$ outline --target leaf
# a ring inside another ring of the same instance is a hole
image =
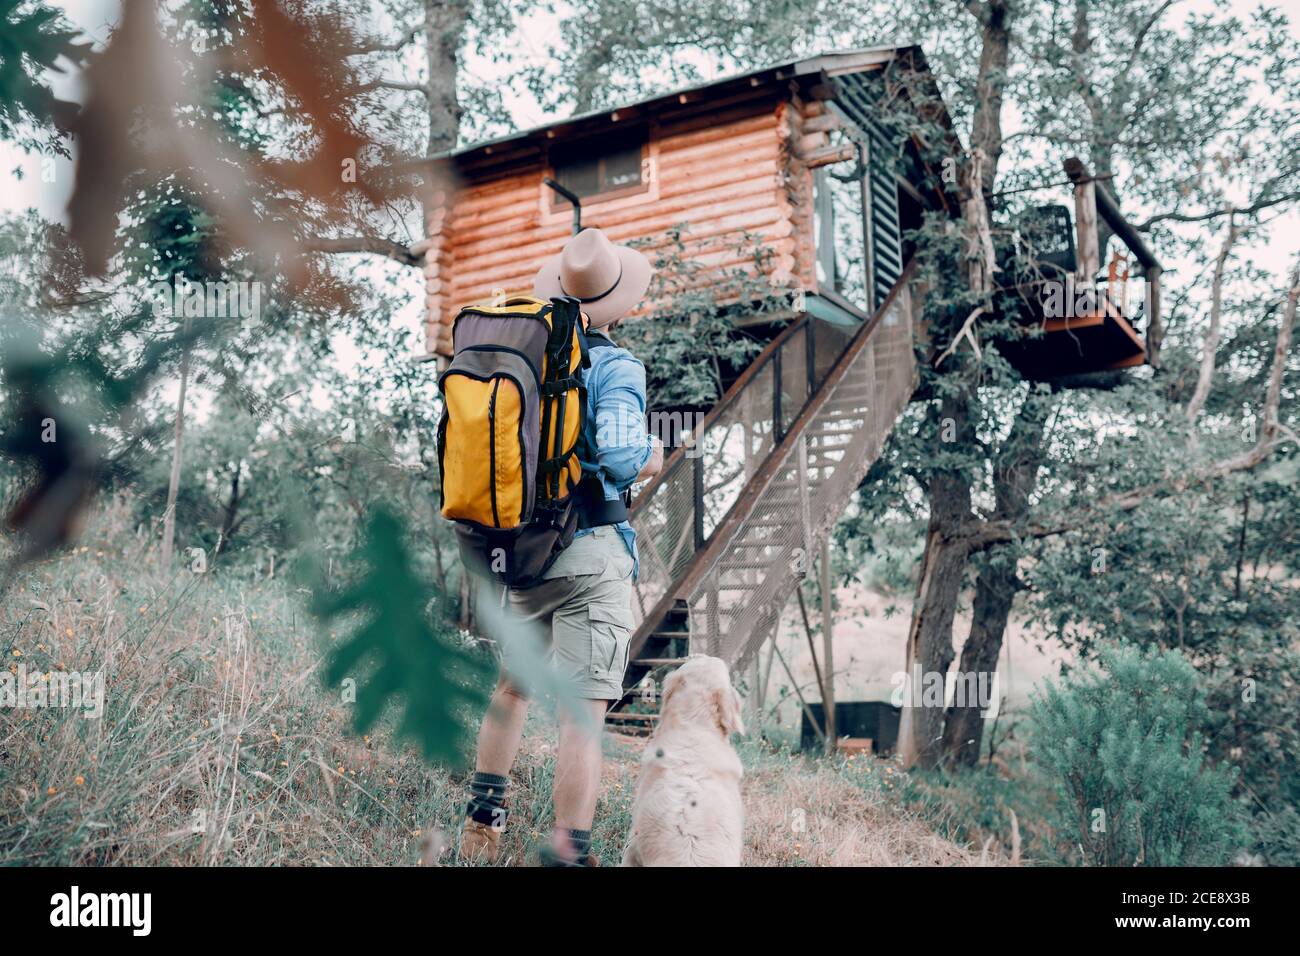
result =
[[[316,586],[311,610],[321,621],[330,622],[359,613],[362,620],[350,637],[331,654],[324,677],[328,686],[340,686],[345,679],[356,679],[357,689],[353,725],[358,733],[368,732],[393,698],[400,698],[403,712],[396,735],[415,740],[426,760],[458,766],[463,764],[471,729],[469,722],[471,709],[486,702],[485,684],[490,675],[487,663],[453,642],[449,633],[432,625],[424,610],[434,589],[415,574],[399,520],[381,507],[370,514],[363,541],[351,557],[364,567],[358,581],[336,593]]]

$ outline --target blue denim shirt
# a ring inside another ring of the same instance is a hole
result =
[[[643,364],[627,350],[620,347],[603,347],[590,350],[591,366],[582,373],[587,393],[587,413],[579,452],[584,473],[598,473],[607,500],[617,500],[629,488],[652,455],[653,442],[646,428],[646,376]],[[633,575],[635,579],[638,563],[635,532],[627,520],[614,525],[634,561]],[[582,529],[575,536],[589,534],[594,529]]]

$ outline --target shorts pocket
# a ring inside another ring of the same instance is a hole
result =
[[[630,608],[604,604],[592,604],[588,606],[591,641],[591,675],[598,680],[616,679],[621,681],[626,670],[633,618]]]

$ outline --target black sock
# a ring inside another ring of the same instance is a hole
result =
[[[504,805],[505,794],[508,784],[508,778],[498,775],[476,772],[470,783],[470,796],[466,809],[466,815],[477,822],[500,829],[504,827],[508,813]]]
[[[585,865],[589,854],[591,839],[591,830],[581,830],[569,829],[567,833],[574,852],[574,861],[576,865]]]
[[[570,861],[560,858],[549,844],[543,846],[539,852],[540,860],[544,867],[583,867],[587,865],[591,840],[591,831],[570,829],[566,831],[574,856]]]

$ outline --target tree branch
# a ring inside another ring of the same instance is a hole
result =
[[[1154,10],[1139,30],[1136,36],[1133,49],[1123,72],[1117,75],[1117,79],[1129,77],[1136,66],[1142,49],[1149,33],[1164,13],[1176,0],[1166,0]]]
[[[1230,213],[1229,218],[1228,234],[1215,261],[1211,295],[1211,306],[1209,327],[1206,332],[1198,378],[1193,394],[1187,405],[1186,413],[1189,423],[1194,423],[1210,392],[1215,368],[1215,361],[1220,340],[1223,282],[1226,263],[1232,247],[1239,235],[1235,213]]]
[[[381,255],[408,266],[419,267],[423,265],[423,255],[400,243],[383,237],[363,236],[350,236],[333,238],[309,238],[302,243],[306,250],[331,254],[360,253]]]
[[[398,40],[388,43],[377,40],[361,44],[348,51],[346,55],[351,56],[385,52],[397,52],[414,41],[417,36],[424,30],[424,24],[420,23],[410,28],[401,35]]]
[[[382,89],[411,92],[417,92],[428,97],[428,90],[427,85],[413,82],[379,79],[360,84],[350,91],[352,95],[374,91],[378,89]]]
[[[1300,191],[1294,191],[1267,199],[1260,199],[1248,206],[1238,208],[1230,204],[1224,207],[1200,214],[1183,214],[1176,211],[1154,215],[1135,227],[1139,232],[1149,232],[1154,225],[1166,221],[1189,223],[1203,222],[1229,215],[1250,216],[1267,209],[1290,202],[1300,201]]]

